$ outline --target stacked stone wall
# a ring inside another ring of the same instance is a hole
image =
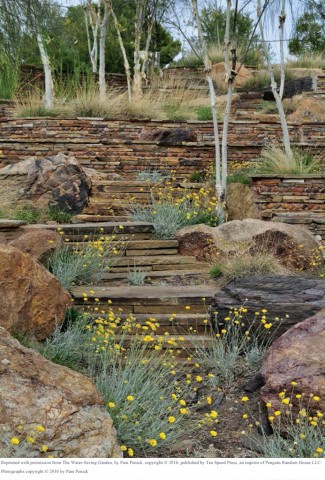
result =
[[[175,170],[178,177],[183,178],[195,172],[210,168],[214,160],[213,129],[211,122],[125,121],[94,119],[51,119],[47,118],[13,119],[0,120],[0,166],[20,161],[31,156],[42,157],[60,152],[75,155],[82,165],[92,167],[104,172],[115,172],[127,175],[131,175],[140,170],[151,168],[162,170]],[[258,161],[261,149],[272,141],[281,140],[281,128],[279,123],[242,122],[230,122],[228,140],[228,157],[230,169],[239,167],[244,163]],[[309,150],[319,159],[325,171],[325,125],[317,122],[289,126],[291,139],[293,143]],[[197,141],[169,144],[146,140],[150,134],[158,130],[174,130],[177,129],[188,129],[195,133]]]
[[[317,175],[276,176],[266,175],[253,177],[251,188],[262,219],[276,221],[306,226],[313,233],[319,235],[325,242],[325,174],[319,174]]]

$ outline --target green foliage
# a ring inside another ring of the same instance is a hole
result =
[[[0,99],[13,99],[16,94],[18,86],[19,75],[18,66],[16,62],[11,61],[6,53],[0,50]]]
[[[234,172],[229,174],[227,178],[227,183],[241,183],[247,185],[251,184],[251,174],[255,172],[250,168],[251,169],[247,169],[243,168],[235,171]]]
[[[215,279],[216,278],[220,277],[222,274],[222,266],[220,265],[215,265],[211,268],[210,272],[210,276]]]
[[[287,157],[283,148],[275,144],[273,144],[264,148],[261,153],[261,162],[257,169],[256,173],[267,174],[306,174],[317,173],[319,170],[319,163],[310,153],[305,150],[297,148],[292,149],[293,154],[292,158]]]
[[[204,172],[196,171],[198,172],[193,172],[189,177],[189,182],[194,183],[200,183],[204,181],[206,176],[205,176]]]
[[[251,78],[247,79],[243,85],[242,85],[241,89],[245,91],[262,91],[270,87],[270,78],[266,70],[258,73]],[[288,69],[285,69],[285,81],[290,81],[295,79],[297,76]],[[274,68],[274,74],[276,83],[279,84],[280,80],[280,68]]]
[[[218,44],[222,49],[224,40],[226,23],[226,10],[220,7],[216,8],[212,4],[211,6],[203,8],[201,16],[202,26],[203,33],[207,42],[210,44]],[[240,13],[237,15],[236,36],[236,42],[239,47],[247,44],[253,32],[254,25],[254,21],[249,14],[244,13]],[[230,23],[230,32],[233,28],[234,18],[234,12],[231,10]],[[257,41],[258,37],[255,35],[253,38],[253,44]]]
[[[200,121],[212,121],[213,117],[212,116],[212,111],[211,107],[205,106],[201,106],[197,108],[197,119]]]
[[[313,53],[319,53],[324,54],[325,50],[325,38],[324,34],[325,22],[325,14],[323,2],[318,1],[308,1],[308,8],[297,20],[294,27],[293,39],[289,43],[289,49],[290,53],[297,55]],[[320,65],[315,68],[322,68]]]
[[[23,221],[27,223],[28,224],[38,224],[42,216],[42,211],[39,209],[28,204],[27,204],[22,207],[15,210],[14,215],[14,219]]]
[[[65,210],[64,210],[57,206],[53,205],[49,206],[46,212],[46,215],[49,220],[58,222],[58,223],[62,224],[66,223],[70,223],[72,218],[73,218],[73,214],[70,213]]]

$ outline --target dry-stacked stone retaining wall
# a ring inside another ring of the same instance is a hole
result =
[[[320,235],[325,242],[325,174],[312,175],[284,175],[280,176],[262,175],[252,177],[252,188],[257,205],[262,219],[301,225],[305,226],[315,234]]]
[[[0,167],[33,156],[40,157],[61,152],[75,155],[82,165],[95,168],[101,171],[119,173],[125,176],[132,175],[136,172],[150,167],[164,171],[175,170],[178,177],[183,178],[193,173],[210,167],[214,159],[213,130],[211,122],[125,121],[94,119],[54,119],[46,118],[8,119],[0,120]],[[228,144],[228,156],[230,168],[245,162],[253,162],[258,160],[261,149],[274,140],[281,140],[281,128],[279,123],[241,122],[231,122],[229,127]],[[317,123],[289,125],[290,135],[293,143],[308,149],[321,160],[325,171],[325,124]],[[172,131],[177,129],[186,129],[193,133],[196,141],[187,142],[147,140],[153,133],[161,130]]]

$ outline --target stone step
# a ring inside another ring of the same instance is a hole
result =
[[[146,272],[144,280],[144,285],[152,285],[164,283],[179,285],[193,285],[194,282],[201,284],[212,283],[209,272],[209,266],[204,271],[203,266],[201,270],[196,269],[184,270],[163,270],[157,271],[140,269]],[[118,273],[111,272],[104,275],[101,279],[101,283],[105,285],[129,285],[128,276],[132,269],[126,272],[116,272]]]
[[[197,286],[124,286],[120,287],[84,286],[80,286],[72,288],[72,295],[74,299],[74,303],[76,307],[102,308],[108,306],[108,302],[113,311],[124,313],[143,314],[148,314],[152,315],[159,314],[175,314],[179,313],[186,314],[208,314],[209,306],[212,302],[217,289],[216,286],[199,285]]]
[[[113,268],[120,267],[133,267],[135,262],[139,266],[152,266],[154,270],[156,267],[165,266],[188,265],[193,265],[204,266],[206,269],[206,263],[197,262],[195,256],[183,256],[174,254],[172,257],[169,255],[140,255],[135,258],[125,256],[118,258],[116,264]]]
[[[209,314],[198,314],[189,314],[185,315],[179,314],[174,315],[158,314],[153,315],[147,314],[138,314],[135,316],[132,314],[120,314],[116,316],[121,320],[121,325],[132,315],[133,322],[142,326],[146,325],[148,321],[153,322],[158,325],[154,331],[157,334],[165,334],[166,332],[171,335],[180,335],[187,334],[190,332],[195,333],[206,334],[212,332],[212,327],[209,318]],[[105,315],[92,315],[92,319],[101,318],[105,319]]]
[[[145,222],[100,222],[96,223],[85,223],[53,225],[44,224],[30,225],[30,228],[53,230],[58,230],[64,232],[64,237],[70,237],[72,242],[76,237],[81,238],[85,235],[89,235],[100,236],[116,234],[124,234],[122,236],[138,234],[153,234],[154,229],[152,224]]]
[[[81,223],[96,223],[117,222],[127,222],[129,218],[125,215],[116,215],[112,214],[112,215],[81,214],[76,216],[77,221]]]

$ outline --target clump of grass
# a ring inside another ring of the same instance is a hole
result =
[[[286,62],[286,67],[289,68],[295,68],[318,69],[324,69],[325,67],[325,55],[321,53],[315,53],[309,52],[308,54],[304,54],[299,56],[294,60],[293,60]]]
[[[212,116],[212,112],[211,107],[205,106],[199,106],[197,109],[197,120],[202,121],[212,121],[213,117]]]
[[[51,255],[48,260],[47,267],[52,274],[56,277],[65,289],[70,290],[72,286],[81,284],[88,285],[99,280],[102,274],[106,272],[116,262],[116,256],[118,252],[116,242],[109,240],[103,241],[89,241],[85,246],[79,247],[71,247],[66,244],[56,249]]]
[[[13,214],[14,219],[16,220],[20,220],[25,222],[28,224],[38,224],[42,216],[42,211],[39,209],[28,204],[26,204],[20,208],[16,209]]]
[[[222,269],[221,265],[214,265],[210,270],[210,276],[215,279],[216,278],[220,277],[222,274]]]
[[[167,179],[168,177],[167,175],[158,170],[144,170],[137,173],[137,180],[152,183],[161,183]]]
[[[206,178],[206,176],[204,172],[196,171],[198,172],[193,172],[189,177],[189,182],[194,183],[199,183],[203,182]]]
[[[67,108],[63,105],[57,103],[51,108],[45,107],[44,102],[41,95],[37,93],[33,92],[21,98],[16,102],[15,109],[15,116],[19,118],[30,117],[56,117],[66,115],[68,114]]]
[[[251,174],[255,171],[251,168],[241,168],[243,169],[238,169],[229,174],[227,178],[227,183],[241,183],[247,185],[251,184]]]
[[[223,279],[224,283],[228,283],[237,279],[249,276],[253,276],[274,274],[283,275],[288,274],[287,270],[275,256],[270,252],[259,251],[251,253],[246,251],[246,252],[239,249],[235,255],[226,257],[216,265],[214,265],[212,271],[219,272]]]
[[[59,224],[70,223],[72,218],[73,218],[73,214],[70,213],[65,210],[60,208],[60,207],[54,205],[50,205],[52,206],[49,206],[46,212],[46,215],[49,220],[58,222]]]
[[[133,269],[128,271],[127,279],[129,284],[132,285],[136,286],[140,286],[145,284],[145,280],[147,273],[147,272],[142,270],[137,266],[135,265]]]
[[[266,71],[261,71],[252,77],[246,80],[241,87],[242,90],[247,91],[262,91],[269,87],[271,83],[269,75]],[[285,70],[285,81],[287,82],[295,79],[296,75],[289,70]],[[280,69],[275,67],[274,71],[274,75],[277,85],[279,85],[280,79]]]
[[[317,160],[313,158],[313,156],[307,152],[297,148],[292,148],[293,154],[292,158],[287,157],[283,148],[275,144],[273,144],[264,148],[261,153],[261,164],[257,169],[257,173],[274,174],[309,174],[319,172],[319,166]]]

